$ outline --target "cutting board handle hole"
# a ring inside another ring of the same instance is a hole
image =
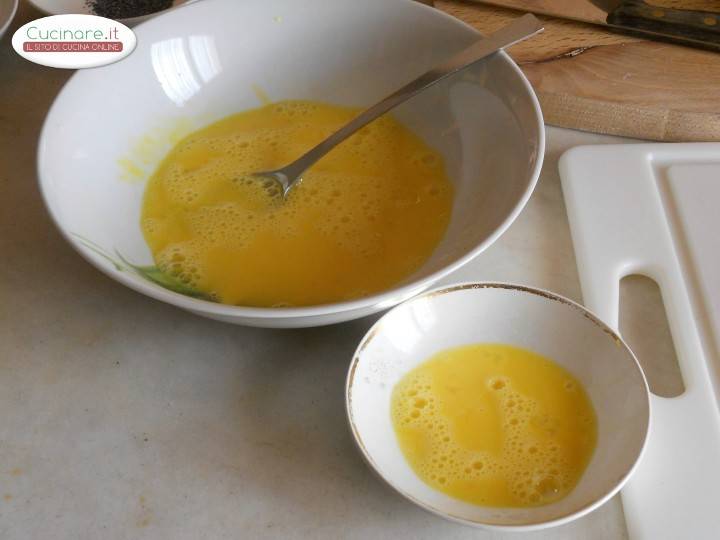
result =
[[[685,387],[677,359],[676,349],[672,338],[660,289],[654,280],[643,275],[634,274],[624,277],[620,283],[620,333],[634,352],[645,373],[651,391],[656,395],[663,397],[676,397],[684,393]]]

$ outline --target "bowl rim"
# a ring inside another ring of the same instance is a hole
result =
[[[426,511],[451,521],[482,529],[501,531],[529,531],[553,527],[568,523],[589,513],[602,505],[619,492],[638,467],[646,451],[652,416],[652,406],[651,395],[645,374],[633,351],[618,333],[587,308],[571,299],[544,289],[515,283],[490,281],[473,281],[456,283],[435,288],[418,295],[394,307],[377,320],[362,338],[354,353],[348,369],[345,386],[345,407],[346,417],[353,440],[363,459],[372,471],[388,486],[397,493]],[[574,309],[582,316],[589,320],[624,349],[632,360],[632,364],[640,375],[647,403],[647,416],[645,420],[645,432],[640,449],[632,464],[607,493],[595,500],[579,508],[556,518],[524,523],[520,525],[489,523],[469,519],[448,513],[420,500],[396,486],[378,467],[365,447],[352,413],[352,390],[355,380],[356,371],[363,351],[377,334],[386,318],[397,310],[402,309],[419,300],[461,291],[484,289],[504,289],[542,297],[547,300],[558,302]]]
[[[49,175],[44,169],[47,137],[53,117],[60,108],[65,95],[71,91],[72,82],[84,74],[79,70],[69,78],[55,98],[45,118],[39,137],[36,161],[39,188],[43,202],[54,224],[66,241],[88,262],[107,276],[138,292],[150,297],[190,311],[222,317],[255,319],[259,320],[308,318],[342,314],[380,306],[389,307],[416,294],[466,264],[495,242],[510,226],[525,207],[537,184],[543,163],[545,151],[545,134],[544,121],[539,101],[530,83],[519,67],[502,49],[498,54],[514,72],[526,94],[534,112],[538,137],[535,162],[522,195],[500,225],[480,243],[460,257],[433,273],[405,284],[366,296],[346,301],[307,306],[273,308],[229,305],[187,296],[132,277],[124,272],[116,270],[93,256],[70,231],[65,229],[50,202],[46,186]],[[395,0],[411,9],[432,11],[433,16],[445,19],[456,26],[481,37],[481,33],[468,24],[444,12],[414,0]],[[144,32],[145,28],[185,10],[204,9],[199,6],[210,6],[213,2],[189,2],[177,10],[169,10],[138,25],[134,31]]]

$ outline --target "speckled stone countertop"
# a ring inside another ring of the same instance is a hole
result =
[[[447,522],[425,512],[396,495],[371,474],[356,451],[346,425],[343,396],[347,365],[357,343],[376,317],[330,327],[304,330],[265,330],[233,326],[204,319],[142,296],[107,278],[81,259],[63,240],[45,212],[36,183],[35,156],[40,127],[49,106],[70,72],[37,66],[20,59],[9,46],[13,28],[40,15],[23,5],[10,31],[0,43],[0,367],[0,536],[4,540],[55,539],[102,539],[329,538],[617,539],[627,536],[619,498],[573,524],[541,532],[507,535],[480,531]],[[480,257],[444,281],[493,280],[524,282],[580,300],[579,284],[557,170],[557,161],[562,151],[580,144],[613,142],[617,139],[548,127],[547,157],[539,185],[529,204],[512,228]]]

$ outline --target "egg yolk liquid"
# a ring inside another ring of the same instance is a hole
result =
[[[141,221],[142,231],[159,269],[222,303],[263,307],[315,305],[352,299],[384,290],[406,279],[427,260],[445,232],[451,213],[453,189],[445,173],[442,157],[388,114],[370,124],[328,154],[302,176],[302,182],[293,188],[286,199],[271,196],[262,181],[249,175],[254,172],[273,169],[287,165],[358,114],[360,110],[304,101],[285,101],[233,115],[191,134],[173,148],[146,185]]]
[[[391,417],[401,450],[416,474],[430,486],[455,498],[478,505],[498,507],[526,507],[547,504],[561,499],[573,489],[588,464],[596,444],[597,431],[595,414],[588,396],[578,381],[565,369],[548,359],[527,350],[500,344],[476,344],[443,351],[406,374],[394,387],[391,399]]]

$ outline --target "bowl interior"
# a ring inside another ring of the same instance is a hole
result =
[[[259,106],[264,93],[272,100],[308,99],[355,106],[367,106],[478,38],[478,34],[455,19],[413,1],[306,0],[275,0],[237,3],[231,0],[204,0],[154,18],[136,28],[138,47],[129,57],[113,65],[78,72],[63,89],[48,117],[40,142],[39,167],[42,190],[53,218],[73,244],[95,264],[112,275],[123,264],[118,255],[137,265],[152,265],[151,255],[141,234],[139,220],[144,183],[171,146],[181,135],[235,112]],[[447,235],[428,262],[399,286],[415,284],[490,243],[519,211],[533,188],[542,144],[542,125],[532,92],[516,66],[502,53],[421,95],[396,110],[397,117],[442,153],[457,194]],[[159,287],[138,275],[129,276],[141,291]]]
[[[644,447],[649,421],[649,395],[643,374],[630,350],[614,333],[576,304],[539,291],[504,285],[485,284],[460,286],[422,295],[394,309],[381,319],[362,341],[351,366],[348,382],[348,411],[353,432],[365,457],[376,471],[397,490],[427,509],[449,517],[479,525],[521,527],[538,527],[553,522],[560,523],[576,517],[600,504],[617,491],[634,467]],[[532,350],[553,360],[571,372],[585,387],[597,413],[598,441],[589,465],[575,489],[564,499],[548,505],[525,509],[480,507],[451,498],[429,487],[416,476],[403,457],[391,424],[390,399],[393,387],[404,374],[437,352],[451,347],[479,342],[505,343]]]

